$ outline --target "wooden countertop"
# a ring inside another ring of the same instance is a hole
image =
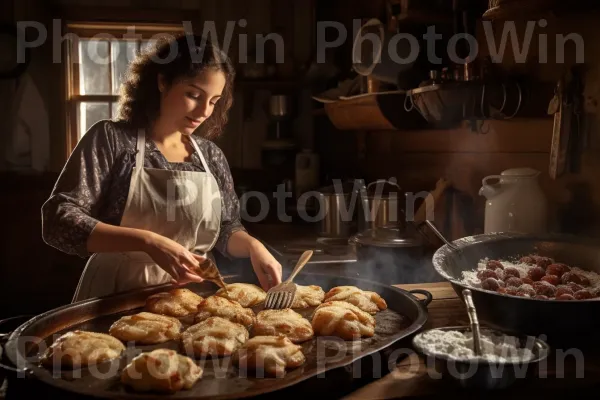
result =
[[[431,378],[423,357],[413,354],[399,363],[396,370],[371,384],[367,385],[345,397],[344,400],[416,398],[424,399],[444,397],[444,399],[477,399],[481,398],[492,399],[548,399],[573,397],[582,389],[598,389],[600,385],[600,349],[596,345],[595,348],[583,350],[578,361],[572,349],[553,349],[545,365],[540,363],[540,377],[529,382],[524,387],[512,388],[496,392],[476,393],[468,392],[454,386],[448,382]],[[401,285],[395,285],[405,290],[422,289],[432,292],[433,300],[428,307],[429,317],[424,329],[428,329],[447,326],[468,325],[469,321],[463,304],[448,282],[438,283]]]

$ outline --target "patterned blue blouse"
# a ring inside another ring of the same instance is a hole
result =
[[[92,255],[87,251],[86,244],[89,235],[99,221],[109,224],[119,225],[123,214],[128,194],[131,175],[135,162],[137,131],[124,123],[107,120],[102,120],[93,125],[80,140],[61,173],[49,198],[42,207],[42,231],[44,242],[66,253],[86,257]],[[222,202],[222,215],[220,235],[215,247],[223,255],[230,257],[226,250],[229,238],[234,231],[245,230],[241,223],[238,198],[236,194],[228,163],[220,148],[213,142],[194,135],[193,138],[197,143],[204,156],[209,168],[216,179],[221,192]],[[175,170],[196,171],[204,171],[198,154],[193,151],[190,162],[171,163],[166,160],[153,141],[147,137],[144,162],[144,167]]]

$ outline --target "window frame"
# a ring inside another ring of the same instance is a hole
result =
[[[78,110],[82,102],[101,102],[110,103],[118,100],[119,96],[111,94],[104,95],[90,94],[81,94],[80,89],[79,39],[90,39],[95,38],[102,39],[103,35],[110,39],[126,39],[127,28],[135,27],[135,36],[132,40],[143,40],[152,39],[154,35],[165,34],[177,35],[185,32],[183,24],[167,23],[121,22],[95,22],[73,21],[66,23],[65,29],[68,36],[66,52],[66,60],[64,64],[65,90],[66,96],[64,100],[66,115],[65,123],[66,133],[66,145],[67,157],[72,153],[79,140],[79,127]],[[113,84],[112,66],[109,66],[109,82],[111,89]],[[109,43],[109,56],[112,60],[112,47]],[[111,106],[108,113],[112,113]]]

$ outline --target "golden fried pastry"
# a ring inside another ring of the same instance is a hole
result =
[[[293,303],[291,308],[296,309],[302,309],[310,307],[314,307],[320,305],[324,299],[325,293],[321,287],[314,285],[305,286],[297,285],[296,284],[297,288]]]
[[[147,312],[139,312],[141,313],[123,317],[113,323],[109,329],[109,333],[113,336],[125,342],[134,341],[140,344],[156,344],[179,338],[180,333],[182,326],[181,322],[176,318]]]
[[[344,301],[352,304],[364,311],[373,315],[382,310],[387,309],[387,305],[384,299],[377,293],[369,291],[364,291],[354,286],[338,286],[328,291],[325,296],[324,301]]]
[[[265,300],[266,296],[266,292],[261,288],[253,284],[239,283],[227,284],[227,292],[223,289],[218,290],[215,295],[224,297],[237,302],[243,307],[251,307]]]
[[[274,336],[283,335],[290,339],[293,343],[299,343],[311,339],[314,335],[312,327],[309,321],[305,319],[302,315],[291,309],[269,309],[258,312],[256,322],[253,328],[253,336]]]
[[[249,336],[248,330],[242,325],[220,317],[209,317],[209,318],[197,324],[191,326],[182,333],[181,337],[183,347],[188,355],[192,354],[198,357],[205,355],[216,356],[227,356],[231,354],[244,343],[248,340]]]
[[[114,337],[103,333],[75,330],[62,335],[45,351],[40,360],[43,364],[49,366],[58,365],[76,368],[95,364],[114,359],[120,356],[125,349],[123,343]]]
[[[145,309],[150,312],[179,318],[187,316],[196,312],[198,304],[203,300],[203,298],[190,290],[185,288],[177,288],[169,291],[155,294],[148,297],[146,301]]]
[[[167,349],[157,349],[150,352],[143,353],[135,357],[123,370],[121,374],[121,382],[137,392],[147,392],[174,393],[183,389],[190,390],[203,374],[203,369],[197,365],[188,357],[179,354],[175,351]]]
[[[336,336],[346,340],[354,340],[363,337],[371,337],[374,335],[376,322],[374,317],[354,305],[347,302],[339,301],[333,301],[329,302],[325,302],[316,309],[312,319],[312,326],[316,336]]]
[[[206,258],[204,262],[200,263],[198,267],[192,267],[193,272],[194,272],[205,280],[211,281],[217,284],[220,288],[227,287],[220,272],[217,266],[210,258]]]
[[[197,323],[203,321],[212,316],[216,316],[224,318],[247,327],[253,324],[255,320],[255,314],[252,309],[243,307],[237,302],[221,296],[210,296],[202,301],[198,306],[198,313],[195,317],[194,321]]]
[[[280,377],[284,375],[286,368],[295,368],[300,366],[305,363],[306,359],[302,351],[301,346],[293,343],[285,336],[255,336],[247,341],[233,356],[232,360],[237,367],[244,370],[260,371],[264,371],[267,375]]]

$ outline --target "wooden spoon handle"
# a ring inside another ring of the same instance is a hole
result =
[[[286,283],[290,283],[306,264],[309,261],[313,254],[313,250],[307,250],[302,254],[297,263],[294,269],[289,277],[285,282]]]

